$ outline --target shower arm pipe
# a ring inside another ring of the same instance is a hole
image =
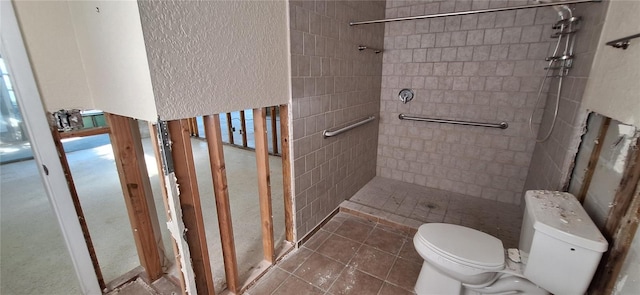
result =
[[[348,23],[351,26],[371,24],[392,22],[410,20],[427,19],[444,17],[455,16],[495,12],[496,12],[525,9],[545,7],[561,5],[565,5],[585,3],[596,2],[602,2],[602,0],[567,0],[569,1],[564,1],[549,3],[532,4],[526,5],[508,7],[484,9],[467,11],[445,13],[433,14],[417,16],[403,17],[384,19],[365,21],[357,21]]]
[[[508,129],[508,123],[504,122],[496,123],[490,123],[467,121],[442,119],[421,117],[405,114],[399,114],[399,119],[401,120],[422,121],[427,122],[440,123],[460,125],[474,126],[494,128],[504,129]]]

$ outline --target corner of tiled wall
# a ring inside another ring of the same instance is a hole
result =
[[[568,77],[564,78],[557,121],[549,139],[544,142],[536,144],[524,189],[566,190],[569,184],[569,180],[586,122],[588,111],[580,106],[599,39],[609,2],[605,1],[599,3],[581,4],[573,10],[573,16],[580,16],[581,20],[576,38],[574,66],[570,71]],[[551,86],[543,116],[540,133],[547,132],[552,121],[555,104],[557,84],[557,79]]]
[[[296,231],[298,241],[314,228],[344,200],[349,198],[375,175],[376,152],[378,129],[377,122],[367,124],[332,138],[323,138],[323,130],[342,126],[347,123],[379,113],[382,56],[371,51],[358,51],[358,44],[381,49],[383,44],[383,25],[361,26],[349,26],[349,21],[384,18],[384,1],[352,1],[307,0],[289,2],[290,15],[292,102],[293,173],[295,178]]]

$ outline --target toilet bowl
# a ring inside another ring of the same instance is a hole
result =
[[[452,224],[436,223],[421,225],[418,232],[414,237],[414,246],[417,252],[429,263],[462,283],[473,284],[482,284],[496,277],[494,273],[504,269],[505,262],[502,242],[498,239],[485,233],[468,228]]]
[[[524,278],[520,267],[516,262],[506,260],[502,242],[498,239],[485,233],[469,228],[452,224],[433,223],[420,226],[418,232],[414,237],[414,247],[421,257],[425,260],[415,288],[416,294],[508,294],[508,292],[520,292],[526,294],[550,294]]]
[[[526,207],[522,226],[519,246],[521,251],[512,249],[509,253],[522,253],[522,262],[519,255],[512,260],[500,240],[488,234],[469,228],[452,224],[436,223],[422,224],[413,238],[415,249],[424,260],[415,288],[416,294],[550,294],[584,294],[589,284],[602,255],[609,245],[574,196],[567,193],[544,191],[528,191],[525,196]]]

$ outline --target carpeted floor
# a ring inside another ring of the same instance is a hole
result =
[[[80,294],[79,287],[55,217],[43,189],[33,160],[0,165],[0,294]],[[109,281],[129,271],[139,265],[110,145],[106,144],[89,149],[68,153],[68,158],[105,280]],[[225,155],[235,239],[241,280],[247,276],[251,268],[262,260],[256,165],[254,152],[225,146]],[[224,273],[213,190],[205,141],[193,139],[194,156],[210,254],[216,289],[224,288]],[[270,160],[275,240],[280,243],[284,238],[284,215],[283,211],[281,158],[271,156]],[[169,236],[163,225],[166,221],[153,154],[149,139],[144,139],[144,145],[147,165],[150,176],[160,223],[163,230],[163,243],[166,250],[171,251]]]

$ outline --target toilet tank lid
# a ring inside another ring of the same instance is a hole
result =
[[[416,234],[421,242],[443,254],[450,258],[465,264],[469,263],[478,266],[493,268],[502,269],[504,265],[504,251],[502,241],[486,233],[473,229],[453,224],[435,223],[428,223],[420,226]]]
[[[528,212],[534,221],[534,229],[555,238],[572,245],[598,252],[606,252],[608,243],[577,199],[572,194],[564,192],[540,190],[531,190],[526,192],[525,197],[526,205]]]

